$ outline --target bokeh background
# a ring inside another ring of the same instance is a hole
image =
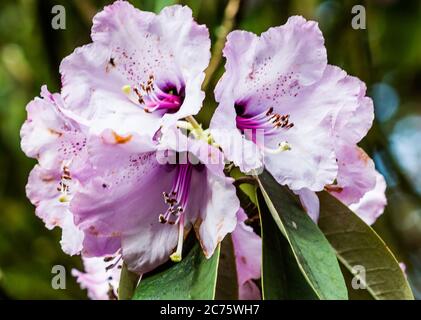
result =
[[[283,24],[291,14],[299,14],[318,21],[325,37],[329,61],[366,81],[370,96],[374,99],[377,119],[373,128],[362,144],[375,160],[377,167],[387,178],[389,204],[385,213],[374,226],[401,261],[405,262],[409,279],[416,298],[421,299],[421,80],[421,0],[403,0],[331,1],[309,0],[241,0],[237,11],[238,0],[189,0],[183,1],[155,0],[131,1],[138,8],[158,12],[164,5],[175,2],[190,5],[198,22],[208,24],[216,52],[221,45],[224,34],[231,28],[239,28],[259,33],[272,26]],[[25,196],[25,186],[28,174],[35,162],[26,158],[20,149],[19,130],[26,117],[25,105],[39,93],[40,85],[47,84],[51,92],[60,89],[59,62],[78,46],[88,43],[92,16],[110,1],[90,0],[1,0],[0,5],[0,299],[83,299],[87,297],[70,275],[71,268],[81,268],[80,257],[67,257],[59,247],[60,230],[48,231],[34,213],[34,209]],[[217,59],[213,62],[214,74],[207,86],[209,93],[200,120],[206,124],[215,107],[211,90],[223,70]],[[57,263],[67,268],[67,290],[54,290],[51,286],[51,267]],[[367,16],[367,30],[354,30],[351,26],[351,7],[357,4],[365,5]],[[52,7],[58,4],[64,5],[66,12],[66,30],[55,30],[51,27]]]

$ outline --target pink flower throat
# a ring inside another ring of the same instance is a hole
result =
[[[154,79],[153,75],[150,75],[149,80],[145,84],[141,84],[137,89],[136,86],[133,90],[137,96],[139,104],[143,107],[144,111],[148,113],[159,112],[163,114],[168,113],[174,113],[178,111],[182,104],[184,99],[182,94],[179,94],[175,88],[168,86],[168,89],[161,89],[158,85],[154,84]]]
[[[272,135],[277,133],[279,128],[289,129],[293,127],[294,123],[290,122],[290,115],[281,115],[273,112],[273,108],[269,108],[269,109],[256,115],[252,116],[247,116],[242,112],[238,111],[242,109],[237,107],[237,113],[236,122],[237,128],[243,132],[246,130],[264,130],[264,135]]]

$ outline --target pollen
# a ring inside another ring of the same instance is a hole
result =
[[[69,202],[69,199],[66,194],[62,194],[59,198],[59,202],[64,203]]]
[[[279,147],[281,151],[289,151],[293,148],[292,147],[288,142],[284,141],[280,143],[279,142]]]
[[[292,150],[292,146],[287,141],[283,141],[278,144],[278,148],[274,149],[269,148],[265,147],[263,147],[264,152],[265,152],[268,154],[280,154],[280,153]]]
[[[171,256],[170,254],[170,258],[173,262],[177,262],[177,263],[181,261],[182,259],[181,253],[180,255],[178,252],[174,252]]]
[[[127,95],[129,95],[131,92],[131,86],[129,85],[124,85],[121,90]]]

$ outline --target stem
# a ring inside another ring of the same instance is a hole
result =
[[[241,186],[243,184],[257,185],[257,181],[255,177],[248,176],[244,176],[235,180],[233,184],[237,187]]]
[[[235,18],[239,10],[241,0],[229,0],[229,1],[225,9],[224,18],[222,23],[220,32],[218,34],[217,41],[216,41],[209,66],[206,71],[206,76],[202,88],[205,92],[214,74],[218,68],[222,59],[222,52],[225,45],[225,40],[230,31],[233,29],[234,25]]]
[[[123,264],[120,279],[118,293],[118,299],[121,300],[131,300],[132,298],[138,283],[140,276],[128,270],[127,266],[124,262]]]
[[[200,125],[197,121],[193,116],[189,116],[185,118],[192,126],[195,130],[202,130],[201,126]]]

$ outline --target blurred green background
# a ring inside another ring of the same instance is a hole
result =
[[[375,227],[401,261],[406,262],[409,279],[417,299],[421,298],[421,173],[421,49],[421,1],[397,0],[338,1],[298,0],[242,0],[237,13],[235,6],[236,0],[231,0],[231,8],[225,11],[228,0],[192,0],[186,1],[142,0],[130,2],[144,10],[159,11],[165,4],[177,2],[190,5],[198,22],[208,24],[214,45],[231,26],[259,33],[270,27],[283,24],[291,14],[299,14],[318,21],[325,37],[329,62],[341,66],[349,73],[367,81],[370,96],[374,98],[377,118],[375,126],[361,145],[375,158],[377,168],[387,177],[389,206]],[[59,90],[60,79],[58,69],[61,59],[72,52],[76,47],[89,42],[92,15],[110,1],[90,0],[61,1],[57,0],[1,0],[0,5],[0,299],[82,299],[86,297],[69,273],[72,268],[81,268],[80,257],[67,257],[59,247],[60,230],[48,231],[34,213],[34,209],[25,196],[25,186],[28,174],[35,162],[26,158],[20,149],[19,130],[26,117],[25,105],[39,94],[41,84],[47,84],[51,92]],[[211,90],[223,70],[223,60],[209,82],[207,99],[200,119],[206,124],[215,107]],[[51,269],[56,263],[67,267],[67,290],[53,290],[51,286]],[[351,7],[356,4],[365,5],[367,15],[367,30],[354,30],[351,26]],[[57,4],[65,5],[66,13],[66,30],[55,30],[51,27],[52,7]]]

